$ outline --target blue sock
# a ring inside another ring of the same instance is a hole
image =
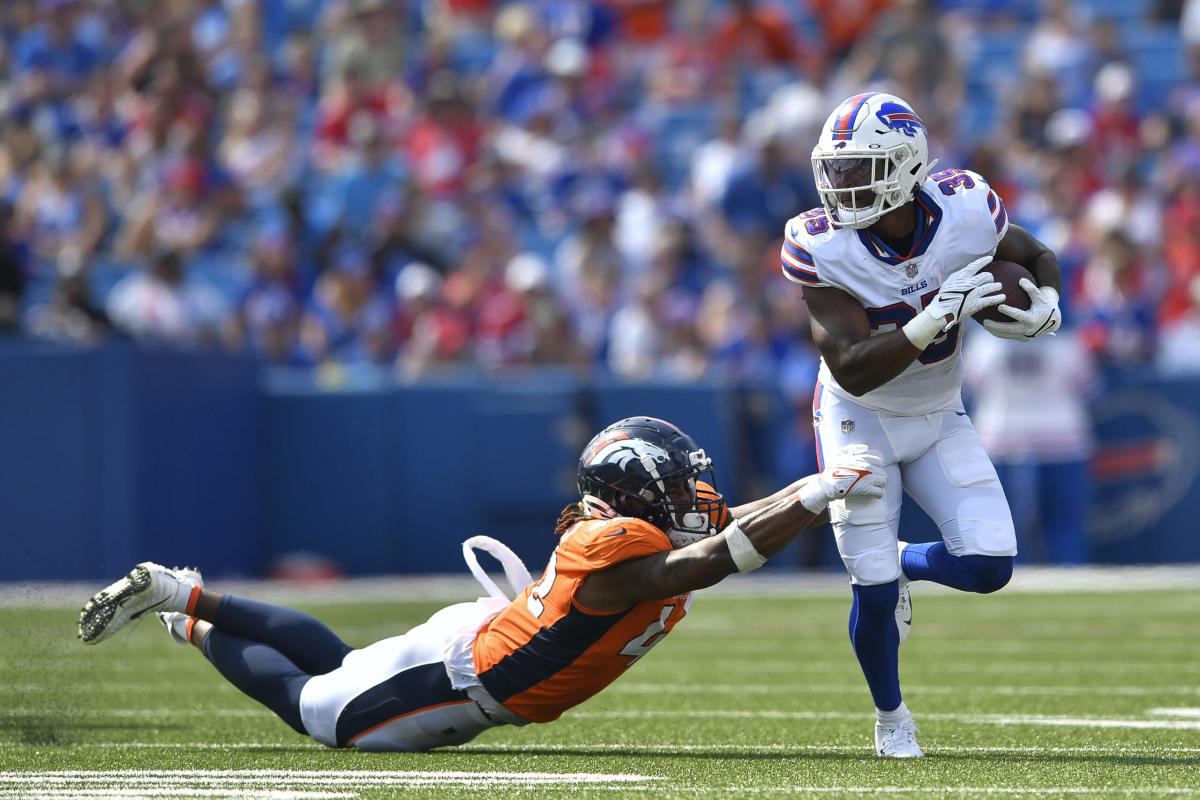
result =
[[[269,645],[283,655],[302,671],[310,675],[326,674],[340,667],[344,658],[352,649],[322,622],[307,614],[285,607],[225,594],[212,621],[215,629],[235,636]]]
[[[868,586],[852,585],[854,598],[849,621],[849,634],[857,657],[877,708],[886,711],[897,708],[902,701],[898,673],[899,633],[895,623],[895,609],[899,595],[898,580],[887,584]]]
[[[300,691],[311,676],[300,669],[288,658],[270,645],[240,637],[214,627],[206,636],[202,649],[204,655],[226,679],[244,693],[267,707],[299,733],[307,735],[299,710]]]
[[[973,555],[957,556],[950,554],[944,542],[910,543],[902,552],[901,567],[906,577],[911,580],[928,580],[960,590],[983,593],[993,592],[1006,585],[1012,574],[1013,558],[1006,556],[991,556]]]

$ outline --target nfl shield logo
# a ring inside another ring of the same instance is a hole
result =
[[[906,276],[910,279],[914,278],[918,275],[919,267],[915,264],[909,264],[906,269]]]
[[[841,429],[843,433],[849,433],[854,431],[855,427],[855,423],[853,419],[843,419],[841,422]]]

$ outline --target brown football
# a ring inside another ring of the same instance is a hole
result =
[[[1021,278],[1033,279],[1032,274],[1023,266],[1012,261],[994,260],[983,269],[992,274],[994,280],[1002,284],[1002,290],[1006,296],[1005,304],[1025,311],[1030,307],[1030,298],[1024,289],[1019,284]],[[979,311],[972,318],[981,323],[986,320],[1009,322],[1014,320],[999,311],[997,306],[992,306]]]

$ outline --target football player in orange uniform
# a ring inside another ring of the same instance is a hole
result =
[[[674,628],[687,611],[693,590],[713,585],[731,573],[755,570],[803,530],[822,522],[829,501],[881,497],[886,481],[877,456],[859,445],[828,459],[826,469],[759,500],[729,509],[711,482],[712,461],[688,435],[664,420],[635,416],[610,425],[592,439],[579,460],[579,500],[562,511],[555,530],[559,542],[536,583],[511,551],[489,537],[474,537],[463,544],[467,562],[490,596],[444,608],[407,633],[354,650],[319,621],[299,611],[207,590],[198,571],[143,563],[93,597],[80,612],[79,636],[87,644],[107,639],[129,621],[154,610],[177,643],[195,645],[228,680],[297,730],[328,746],[378,751],[419,751],[466,742],[492,726],[550,721],[607,686]],[[478,565],[476,547],[496,555],[517,595],[510,600]]]

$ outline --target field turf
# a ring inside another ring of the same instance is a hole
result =
[[[552,724],[492,730],[462,748],[425,754],[366,754],[326,749],[297,734],[224,682],[195,650],[173,645],[154,621],[93,648],[73,639],[77,607],[0,607],[0,798],[394,798],[565,797],[774,798],[1168,798],[1200,795],[1200,587],[1133,591],[1098,584],[1093,591],[1051,592],[1008,590],[985,598],[915,587],[913,634],[900,653],[906,700],[916,716],[928,758],[900,763],[873,758],[871,703],[845,634],[849,592],[787,593],[785,589],[699,593],[681,626],[612,687]],[[360,645],[405,630],[445,603],[373,601],[299,605],[329,623],[351,644]]]

